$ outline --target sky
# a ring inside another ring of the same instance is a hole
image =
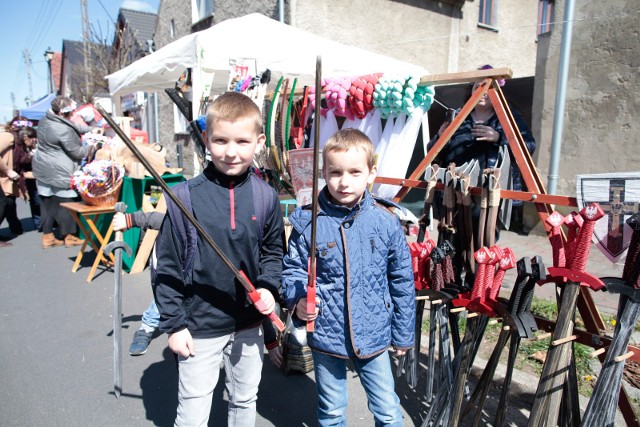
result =
[[[82,41],[81,0],[2,0],[3,9],[0,15],[0,23],[4,36],[0,38],[0,60],[3,65],[2,70],[3,83],[0,87],[0,120],[6,124],[13,116],[13,106],[18,109],[28,107],[25,98],[32,97],[33,102],[47,95],[49,74],[48,67],[44,54],[49,48],[56,52],[62,52],[62,39]],[[89,22],[101,33],[112,35],[115,21],[120,7],[147,12],[156,13],[160,0],[87,0]],[[31,62],[31,90],[24,56],[27,49]]]

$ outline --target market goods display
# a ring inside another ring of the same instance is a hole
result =
[[[113,206],[118,199],[124,175],[124,168],[117,163],[111,160],[96,160],[82,167],[80,171],[76,171],[71,178],[71,188],[77,191],[85,203],[95,206]]]

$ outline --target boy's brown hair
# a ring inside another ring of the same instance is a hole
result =
[[[238,92],[226,92],[215,99],[208,107],[206,113],[206,129],[210,135],[213,123],[218,120],[235,121],[242,119],[250,119],[255,121],[256,134],[262,134],[263,130],[262,115],[257,105],[247,96]]]
[[[367,135],[356,129],[349,128],[340,130],[330,137],[323,149],[323,164],[326,164],[326,154],[330,152],[342,152],[347,151],[351,148],[355,148],[364,151],[368,167],[371,172],[375,164],[375,156],[373,144]]]

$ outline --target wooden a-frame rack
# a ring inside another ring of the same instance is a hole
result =
[[[506,198],[534,203],[540,219],[549,238],[552,232],[545,220],[553,211],[552,205],[578,207],[576,198],[565,196],[547,194],[544,186],[517,126],[508,104],[497,80],[512,77],[512,70],[507,68],[485,70],[425,76],[421,78],[420,85],[439,85],[478,82],[478,86],[464,105],[459,113],[440,136],[432,148],[407,179],[380,177],[375,178],[377,183],[396,185],[402,187],[393,200],[400,203],[412,188],[427,189],[427,182],[421,179],[425,171],[483,96],[487,94],[505,134],[512,154],[519,168],[528,191],[500,190],[501,198]],[[575,329],[576,341],[588,346],[598,349],[609,347],[612,338],[602,335],[606,328],[588,288],[581,287],[577,307],[585,326],[585,330]],[[621,386],[619,404],[619,408],[627,424],[640,426],[625,390]],[[553,331],[556,322],[536,316],[536,321],[540,330]],[[629,359],[640,363],[640,349],[630,345],[627,349],[633,351],[634,355]],[[473,186],[470,190],[473,195],[481,195],[481,188]],[[444,185],[439,182],[435,189],[444,190]],[[602,364],[606,356],[602,353],[598,355]]]

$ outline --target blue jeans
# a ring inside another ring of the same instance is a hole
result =
[[[159,327],[160,318],[160,314],[156,304],[155,299],[153,299],[148,308],[143,312],[142,319],[142,323],[150,328],[155,329]]]
[[[368,407],[374,417],[376,426],[403,426],[403,421],[399,398],[394,389],[394,379],[392,373],[389,353],[386,351],[369,359],[361,359],[353,358],[352,360],[368,398]],[[318,425],[323,426],[346,426],[347,391],[346,376],[346,360],[318,352],[313,351],[314,367],[318,396]]]

